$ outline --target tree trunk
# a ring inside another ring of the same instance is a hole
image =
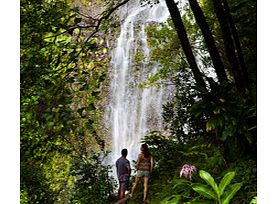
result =
[[[186,30],[183,24],[181,16],[177,6],[174,0],[166,0],[166,3],[170,14],[172,19],[181,44],[183,50],[186,56],[188,62],[192,71],[197,84],[198,85],[203,88],[206,89],[206,85],[202,77],[202,75],[198,67],[194,56],[192,50],[190,43],[188,39]]]
[[[244,79],[242,73],[240,69],[239,63],[237,58],[233,41],[229,24],[228,25],[227,17],[222,4],[221,0],[212,0],[214,8],[218,21],[219,21],[222,34],[224,42],[225,51],[229,62],[232,68],[231,70],[233,74],[235,82],[236,85],[239,92],[243,95],[245,95],[245,88]]]
[[[215,42],[211,32],[208,25],[205,17],[202,10],[196,0],[189,0],[190,5],[197,23],[199,26],[202,32],[204,38],[211,57],[219,82],[227,81],[227,76],[222,62],[220,57],[219,52],[215,44]]]
[[[225,0],[223,0],[223,4],[230,26],[233,37],[235,44],[235,45],[237,52],[239,62],[244,79],[246,88],[250,89],[249,88],[250,84],[249,83],[248,72],[245,63],[242,51],[241,46],[239,39],[238,33],[231,15],[230,10],[228,4],[229,3]]]

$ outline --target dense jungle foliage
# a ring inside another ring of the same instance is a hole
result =
[[[206,197],[194,190],[197,184],[206,184],[202,177],[207,171],[218,184],[232,174],[226,184],[226,196],[230,195],[230,203],[256,203],[257,189],[256,156],[257,152],[256,113],[256,1],[250,0],[190,0],[181,8],[171,0],[166,1],[171,16],[168,20],[168,24],[154,24],[147,27],[148,43],[152,47],[151,58],[159,63],[161,70],[139,87],[158,86],[160,82],[166,84],[169,79],[174,82],[176,89],[173,99],[165,105],[163,110],[164,128],[170,132],[170,136],[156,131],[150,133],[141,141],[148,144],[155,160],[155,167],[151,176],[149,196],[150,203],[201,203],[221,203],[220,199],[205,201]],[[112,17],[118,9],[129,1],[75,0],[21,0],[20,11],[20,122],[20,203],[96,203],[103,204],[115,202],[114,193],[117,187],[115,179],[110,176],[111,167],[102,164],[110,150],[102,118],[106,98],[108,81],[109,51],[105,43],[109,29],[116,29],[116,25]],[[192,180],[179,177],[181,167],[185,164],[195,165],[199,171],[193,174]],[[139,203],[143,193],[141,184],[129,203]],[[231,197],[232,186],[239,183],[240,187]],[[141,4],[152,4],[160,2],[153,0],[142,0]],[[203,192],[210,192],[205,185]],[[195,59],[196,55],[200,56],[197,64]]]

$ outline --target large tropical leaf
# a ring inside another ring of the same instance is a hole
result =
[[[229,204],[230,200],[233,198],[237,191],[241,188],[242,184],[243,183],[235,183],[237,184],[233,184],[230,189],[230,190],[225,193],[224,194],[222,201],[222,204]]]
[[[200,170],[199,173],[200,177],[203,179],[213,188],[217,195],[220,195],[219,189],[216,183],[215,182],[213,177],[207,172],[203,170]]]
[[[208,186],[200,183],[196,183],[192,184],[192,186],[193,190],[206,197],[210,199],[212,199],[217,200],[217,196],[215,192]]]
[[[235,172],[228,172],[221,180],[219,186],[220,196],[222,195],[226,187],[231,181],[234,177],[235,176]]]

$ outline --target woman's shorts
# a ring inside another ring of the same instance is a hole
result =
[[[149,178],[150,177],[150,173],[151,172],[147,171],[138,170],[137,173],[137,177],[144,177],[144,176]]]

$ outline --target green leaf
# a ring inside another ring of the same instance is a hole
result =
[[[250,204],[257,204],[257,196],[256,196],[251,200]]]
[[[208,201],[204,200],[206,201],[202,201],[198,200],[197,201],[185,202],[185,204],[214,204],[214,202]]]
[[[228,172],[221,180],[219,186],[220,196],[222,195],[226,187],[231,181],[234,177],[235,176],[235,172]]]
[[[79,90],[79,91],[83,91],[88,89],[89,87],[89,85],[88,84],[84,84]]]
[[[95,97],[97,97],[100,93],[100,91],[94,91],[94,93],[93,91],[91,95]]]
[[[76,111],[80,114],[78,115],[82,115],[84,108],[81,108]]]
[[[189,182],[188,180],[180,179],[179,178],[176,182],[176,184],[171,188],[174,190],[176,190],[178,188],[186,188]]]
[[[217,200],[217,196],[214,191],[211,190],[213,189],[211,189],[206,185],[199,183],[196,183],[192,184],[192,186],[193,190],[206,197],[212,199]]]
[[[97,51],[98,48],[96,44],[93,43],[88,45],[88,49],[91,51]]]
[[[203,170],[200,170],[199,173],[200,177],[203,179],[213,188],[217,195],[220,195],[219,189],[216,183],[215,182],[213,177],[207,172]]]
[[[232,198],[233,198],[237,191],[241,188],[242,184],[243,183],[235,183],[237,184],[233,184],[230,189],[230,190],[226,192],[224,198],[222,200],[222,204],[228,204]]]
[[[172,196],[165,198],[162,202],[161,200],[161,204],[178,204],[181,197],[181,195],[172,195]]]
[[[90,105],[89,103],[88,110],[91,111],[96,110],[96,108],[94,104],[92,102]]]
[[[99,82],[101,82],[105,81],[106,77],[106,74],[104,72],[99,78]]]

